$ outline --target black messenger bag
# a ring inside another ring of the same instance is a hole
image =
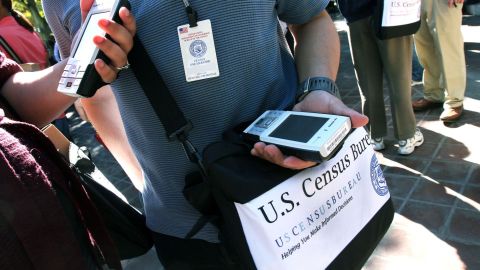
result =
[[[351,145],[359,143],[358,136],[367,133],[361,127],[349,137],[337,156],[315,167],[300,172],[283,168],[250,155],[250,145],[226,140],[209,145],[203,152],[204,163],[207,173],[207,186],[211,191],[220,210],[220,219],[218,223],[221,239],[227,248],[241,263],[244,269],[361,269],[393,221],[394,210],[383,175],[373,151],[369,145],[360,155],[367,155],[367,167],[362,164],[348,166],[344,172],[363,169],[361,179],[356,181],[347,178],[341,179],[340,175],[334,178],[335,170],[340,171],[342,166],[346,166],[348,159],[352,165],[354,161]],[[344,233],[342,229],[337,230],[336,219],[343,218],[343,224],[353,228],[361,215],[356,214],[350,218],[340,216],[351,206],[350,212],[365,211],[372,198],[384,198],[367,213],[361,218],[366,222],[357,224],[359,232],[351,232],[351,238],[344,242],[345,246],[337,246],[338,254],[330,255],[331,261],[322,255],[339,241]],[[331,181],[309,198],[302,192],[302,181],[311,185],[305,185],[309,196],[315,190],[311,184],[315,182],[312,175],[326,179],[326,172],[331,172]],[[274,229],[282,218],[286,220],[282,234],[268,235]],[[273,244],[264,248],[257,248],[268,241]],[[341,188],[327,190],[334,183]],[[249,203],[249,210],[245,211],[240,209]],[[315,248],[311,247],[312,241],[316,241]],[[363,189],[356,191],[359,185],[363,185]],[[302,207],[309,207],[316,210],[306,210]],[[339,213],[332,210],[342,207]],[[309,248],[314,250],[300,254]],[[356,134],[357,142],[351,140]],[[332,201],[331,196],[335,196],[336,203]],[[262,201],[251,203],[264,197]],[[251,232],[256,232],[256,236],[251,236]],[[311,262],[300,265],[299,262]],[[298,174],[306,174],[303,178]],[[301,212],[295,216],[295,211]],[[312,258],[309,254],[316,254]],[[278,264],[271,263],[276,260]]]
[[[185,238],[193,237],[208,221],[218,227],[221,244],[225,247],[232,262],[231,269],[361,269],[393,221],[394,210],[386,182],[373,150],[368,141],[368,135],[363,128],[356,129],[347,139],[335,157],[314,167],[299,171],[284,168],[250,155],[251,146],[242,140],[238,132],[233,131],[225,132],[223,140],[209,145],[199,154],[188,139],[188,132],[192,127],[175,102],[136,36],[135,45],[129,55],[129,61],[140,84],[166,131],[168,138],[181,143],[190,161],[198,165],[198,173],[187,176],[184,194],[188,201],[202,213],[202,217]]]
[[[373,17],[373,21],[372,21],[375,32],[378,38],[382,40],[415,34],[419,29],[421,22],[420,18],[421,4],[421,0],[411,1],[413,0],[378,0]]]

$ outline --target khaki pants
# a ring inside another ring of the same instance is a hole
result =
[[[349,26],[349,36],[351,52],[362,99],[362,111],[369,117],[370,133],[373,138],[383,137],[387,135],[386,110],[384,102],[383,87],[383,79],[384,73],[387,80],[390,100],[392,118],[395,138],[399,140],[404,140],[413,137],[415,132],[416,122],[411,103],[411,82],[413,39],[412,35],[384,40],[380,40],[375,36],[371,22],[371,17],[350,23]]]
[[[466,86],[466,69],[463,38],[461,30],[462,14],[462,5],[457,3],[457,7],[449,8],[447,0],[422,0],[421,26],[419,30],[414,36],[416,49],[420,62],[424,68],[424,97],[431,101],[444,102],[444,108],[457,107],[463,104],[464,95]]]

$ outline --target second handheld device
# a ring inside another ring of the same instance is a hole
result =
[[[316,113],[272,110],[264,113],[259,117],[248,127],[244,131],[244,136],[248,139],[255,141],[261,141],[270,144],[276,145],[284,154],[293,155],[306,160],[319,162],[330,158],[342,144],[349,133],[351,129],[351,122],[349,117],[343,116]]]

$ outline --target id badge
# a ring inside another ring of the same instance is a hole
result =
[[[216,53],[214,43],[212,29],[210,20],[204,20],[197,22],[198,27],[190,27],[188,24],[179,26],[177,29],[181,50],[185,74],[187,82],[189,82],[211,78],[219,76],[219,71]]]

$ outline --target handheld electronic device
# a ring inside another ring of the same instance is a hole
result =
[[[293,155],[303,159],[318,162],[329,159],[339,148],[351,130],[351,123],[349,117],[343,116],[316,113],[272,110],[264,113],[243,131],[246,138],[250,140],[263,142],[276,145],[284,154]]]
[[[58,86],[57,91],[67,95],[78,97],[90,97],[94,95],[97,89],[105,84],[96,70],[94,66],[94,61],[99,58],[108,63],[109,59],[96,46],[93,42],[93,37],[97,35],[101,36],[105,35],[108,39],[108,35],[98,26],[98,21],[103,18],[110,19],[120,23],[121,21],[118,13],[120,8],[123,6],[130,8],[128,0],[95,0],[80,30],[79,35],[74,45],[72,54],[67,63]]]

